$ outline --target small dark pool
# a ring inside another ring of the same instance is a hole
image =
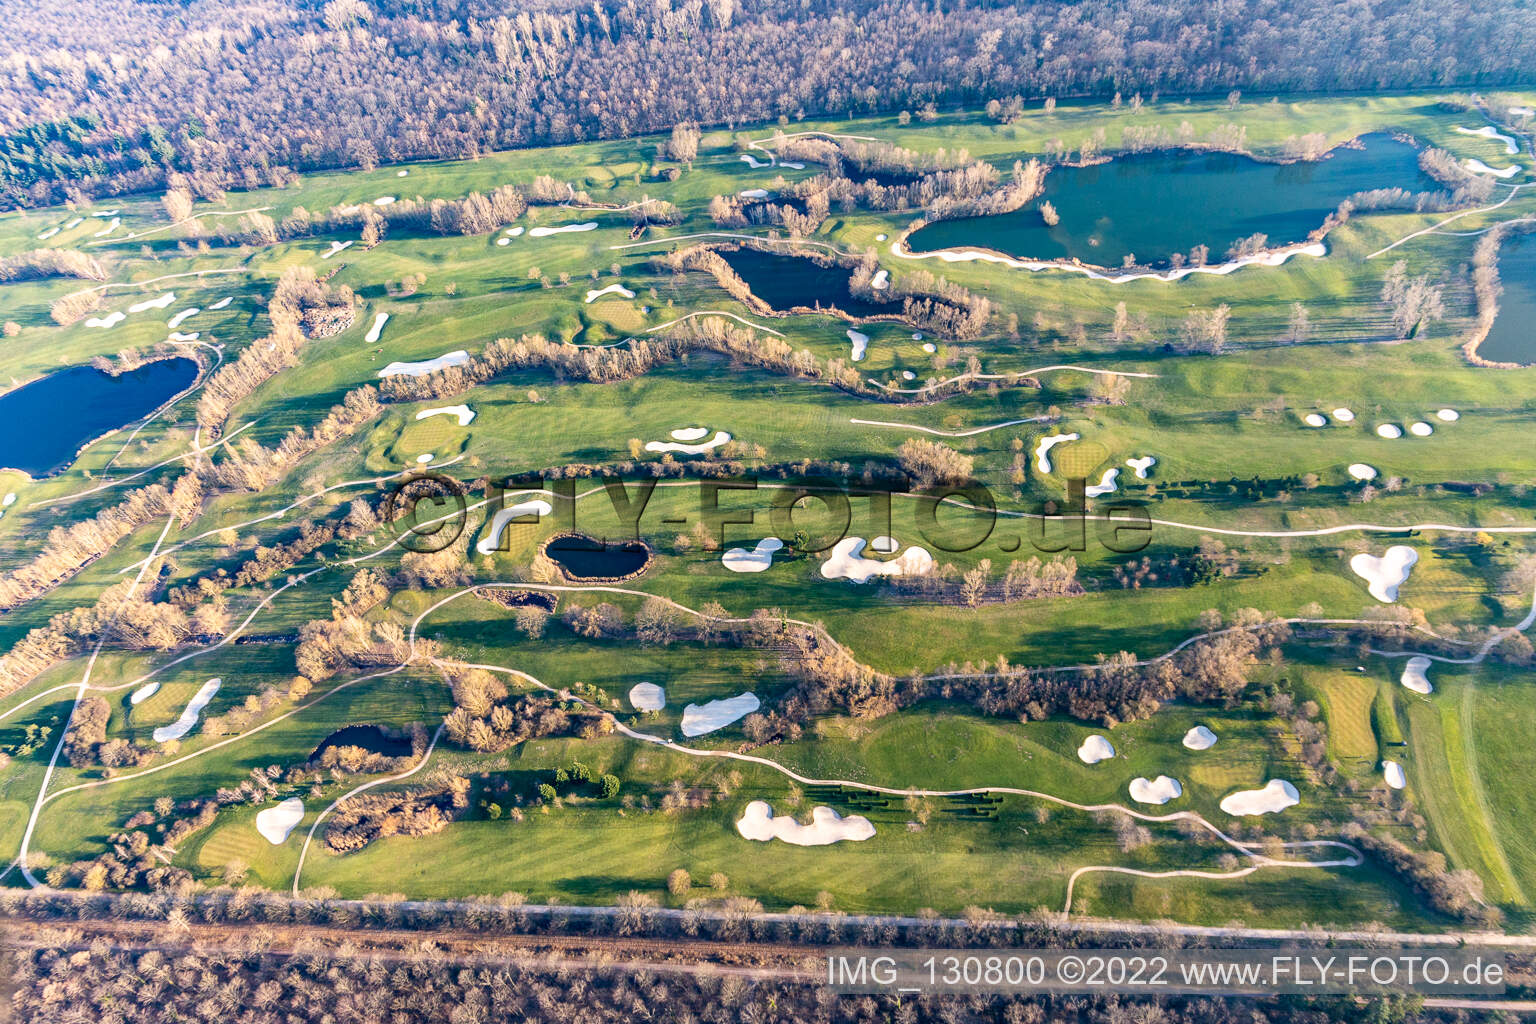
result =
[[[721,251],[720,255],[743,280],[754,294],[776,310],[787,310],[797,306],[810,307],[835,307],[854,316],[869,316],[885,313],[900,313],[901,305],[894,303],[878,303],[855,297],[849,289],[850,269],[836,265],[824,266],[806,257],[783,255],[750,248],[743,248],[733,251]]]
[[[61,370],[0,396],[0,466],[21,471],[36,479],[66,469],[83,446],[107,433],[143,417],[192,384],[200,371],[196,361],[181,357],[159,360],[114,376],[86,364]]]
[[[409,756],[412,752],[412,744],[408,738],[392,738],[378,725],[354,725],[345,727],[327,736],[311,755],[309,761],[319,760],[327,750],[339,747],[357,747],[389,757]]]
[[[638,573],[647,566],[651,556],[649,548],[641,542],[609,543],[587,537],[568,535],[554,538],[545,545],[544,552],[572,579],[610,579],[627,577]]]

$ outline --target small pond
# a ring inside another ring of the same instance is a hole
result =
[[[197,362],[186,357],[153,361],[139,368],[113,376],[88,365],[66,368],[0,396],[0,466],[23,471],[35,479],[65,469],[85,444],[146,415],[195,382],[199,371]]]
[[[562,569],[568,578],[580,580],[625,578],[637,574],[647,566],[652,554],[646,545],[638,541],[610,543],[584,536],[566,535],[551,539],[544,547],[544,553]]]
[[[1171,256],[1206,244],[1211,264],[1224,262],[1230,245],[1261,232],[1271,247],[1302,242],[1342,200],[1357,192],[1393,186],[1418,191],[1439,188],[1417,168],[1418,151],[1412,146],[1381,134],[1362,137],[1363,148],[1339,148],[1321,161],[1287,164],[1265,163],[1237,154],[1174,150],[1122,156],[1105,163],[1084,167],[1054,167],[1048,174],[1041,198],[1008,214],[938,221],[912,234],[906,242],[912,252],[982,246],[1022,259],[1054,260],[1076,258],[1087,264],[1116,269],[1132,253],[1139,264],[1165,268]],[[1048,227],[1039,209],[1046,200],[1055,207],[1060,223]]]
[[[899,304],[872,302],[853,296],[849,289],[850,268],[838,266],[823,266],[808,258],[766,252],[758,249],[742,248],[734,251],[723,251],[719,254],[745,282],[753,293],[775,310],[787,310],[795,306],[834,306],[854,316],[867,316],[885,313],[900,313]]]
[[[1498,314],[1487,336],[1478,346],[1476,355],[1493,362],[1536,364],[1536,239],[1529,235],[1515,234],[1504,239],[1500,246],[1498,267],[1501,290],[1498,301]]]
[[[378,725],[352,725],[343,728],[326,737],[310,756],[311,761],[319,760],[327,750],[339,747],[358,747],[388,757],[409,756],[412,752],[412,744],[408,738],[392,738]]]

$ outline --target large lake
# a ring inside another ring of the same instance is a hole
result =
[[[85,444],[148,414],[195,381],[199,371],[197,362],[186,357],[153,361],[139,368],[113,376],[89,366],[76,366],[57,372],[0,396],[0,466],[23,471],[37,479],[65,468]]]
[[[1089,167],[1054,167],[1048,174],[1041,198],[1008,214],[934,222],[909,236],[907,246],[916,253],[948,248],[986,247],[1020,259],[1056,260],[1076,257],[1084,263],[1117,269],[1129,253],[1142,265],[1166,267],[1170,256],[1204,244],[1210,248],[1209,263],[1221,263],[1231,244],[1259,232],[1267,235],[1271,247],[1303,241],[1343,199],[1359,191],[1398,186],[1414,191],[1438,187],[1418,169],[1416,148],[1380,134],[1363,137],[1364,148],[1340,148],[1321,161],[1279,165],[1232,154],[1176,150],[1127,155]],[[1039,207],[1048,200],[1061,218],[1055,227],[1045,225]]]
[[[1498,314],[1487,337],[1478,345],[1477,354],[1488,361],[1536,364],[1536,238],[1523,234],[1513,234],[1501,242],[1498,263],[1499,277],[1502,288],[1498,303]]]

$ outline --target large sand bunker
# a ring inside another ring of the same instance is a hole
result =
[[[531,499],[500,509],[495,513],[485,538],[476,545],[477,552],[483,555],[490,555],[498,550],[502,533],[506,526],[514,519],[534,515],[541,517],[549,516],[552,512],[552,505],[547,501],[540,499]]]
[[[1351,570],[1368,582],[1368,589],[1371,595],[1382,603],[1392,603],[1397,600],[1399,587],[1408,580],[1412,568],[1418,559],[1416,549],[1403,545],[1390,546],[1380,558],[1364,553],[1356,554],[1350,561]]]
[[[380,339],[382,331],[391,314],[384,312],[379,312],[375,317],[373,323],[365,336],[365,342],[370,343],[375,343]]]
[[[529,237],[540,238],[562,233],[584,232],[593,230],[598,227],[597,222],[587,222],[556,227],[535,227],[528,231]]]
[[[616,294],[628,299],[634,299],[635,293],[621,284],[615,283],[601,289],[587,290],[584,301],[589,304],[602,297],[609,294]]]
[[[175,292],[166,292],[156,298],[139,302],[128,307],[128,313],[138,313],[147,311],[153,308],[166,309],[175,299]]]
[[[646,451],[656,453],[663,453],[672,452],[684,454],[704,454],[731,441],[733,435],[724,431],[717,431],[710,440],[697,443],[650,441],[644,446]]]
[[[846,333],[852,344],[851,355],[852,361],[862,361],[865,356],[869,339],[868,335],[853,329],[848,329]]]
[[[629,702],[637,711],[661,711],[666,703],[664,687],[648,682],[640,682],[631,687],[628,693]]]
[[[1291,782],[1281,779],[1272,779],[1261,789],[1235,792],[1222,799],[1219,806],[1227,814],[1235,816],[1253,816],[1278,812],[1300,803],[1299,793]]]
[[[1189,730],[1182,739],[1182,745],[1191,750],[1202,751],[1210,748],[1217,743],[1218,737],[1214,732],[1204,725],[1197,725]]]
[[[722,564],[731,571],[739,573],[755,573],[764,571],[771,567],[773,553],[783,548],[783,541],[776,537],[770,537],[759,541],[751,551],[736,546],[728,550],[722,555]]]
[[[1494,125],[1486,125],[1476,129],[1469,129],[1462,126],[1455,126],[1454,129],[1457,133],[1497,141],[1504,142],[1506,155],[1516,155],[1519,151],[1518,142],[1512,137],[1503,133]]]
[[[222,681],[219,677],[206,681],[189,702],[177,720],[169,725],[155,729],[152,735],[155,742],[162,743],[183,737],[195,727],[203,710],[222,686]]]
[[[469,354],[463,350],[456,350],[430,360],[410,362],[406,361],[391,362],[376,374],[381,378],[399,375],[412,376],[425,376],[445,367],[458,366],[468,363],[470,359]]]
[[[1150,471],[1157,461],[1156,457],[1150,456],[1140,457],[1126,459],[1126,465],[1133,469],[1138,479],[1147,479]]]
[[[1400,678],[1401,685],[1414,692],[1427,695],[1433,692],[1433,686],[1426,675],[1433,661],[1429,658],[1424,656],[1414,656],[1409,659],[1405,666]]]
[[[167,323],[167,327],[172,330],[178,328],[189,318],[201,312],[200,307],[189,307],[172,316]]]
[[[452,415],[456,417],[459,426],[467,426],[472,422],[476,415],[468,405],[461,404],[453,406],[429,408],[418,412],[414,418],[419,421],[437,415]]]
[[[1037,444],[1035,451],[1037,471],[1047,474],[1052,472],[1052,464],[1048,454],[1052,448],[1061,443],[1072,442],[1079,440],[1080,436],[1077,432],[1052,434],[1042,437]]]
[[[702,705],[690,703],[684,707],[680,729],[685,737],[695,737],[721,729],[758,710],[760,702],[755,693],[745,692],[734,697],[709,701]]]
[[[1367,464],[1359,463],[1349,464],[1347,470],[1350,476],[1357,480],[1364,481],[1369,481],[1375,479],[1378,475],[1378,471],[1373,467]]]
[[[933,567],[933,558],[927,550],[919,546],[912,546],[895,558],[885,561],[868,559],[861,556],[867,542],[861,537],[849,537],[839,540],[833,547],[827,560],[821,564],[820,573],[825,579],[845,579],[862,584],[877,576],[909,576],[926,574]]]
[[[1087,737],[1077,750],[1077,757],[1086,764],[1094,764],[1115,757],[1115,749],[1107,738],[1098,734],[1094,734]]]
[[[770,804],[756,799],[748,804],[736,825],[738,832],[749,840],[766,842],[775,839],[797,846],[821,846],[843,841],[864,841],[875,836],[874,826],[867,818],[857,815],[843,817],[830,807],[818,806],[813,809],[811,825],[802,825],[790,816],[774,816]]]
[[[1382,764],[1384,778],[1388,786],[1395,790],[1405,789],[1406,784],[1406,777],[1403,767],[1398,762],[1391,760],[1384,760]]]
[[[109,329],[127,318],[122,311],[115,311],[103,317],[89,317],[85,322],[86,327]]]
[[[258,832],[272,845],[280,845],[285,842],[292,830],[304,817],[304,806],[301,798],[291,797],[257,813],[255,821]]]
[[[1149,780],[1144,777],[1138,777],[1132,780],[1129,786],[1129,792],[1133,800],[1146,804],[1161,805],[1182,796],[1182,786],[1179,781],[1166,775],[1158,775],[1155,779]]]
[[[1105,470],[1099,483],[1087,486],[1084,492],[1086,497],[1096,497],[1116,492],[1117,488],[1117,479],[1119,472],[1119,468],[1110,468]]]

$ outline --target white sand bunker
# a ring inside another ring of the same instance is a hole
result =
[[[604,288],[595,290],[587,290],[585,298],[585,303],[591,303],[602,296],[610,294],[617,294],[625,298],[631,299],[635,298],[635,293],[617,282]]]
[[[3,499],[0,499],[0,504],[7,508],[16,502],[17,498],[17,494],[14,492],[8,492]]]
[[[408,176],[409,172],[408,170],[403,169],[398,171],[396,176],[402,178]]]
[[[1442,408],[1435,413],[1436,417],[1443,422],[1454,422],[1460,419],[1459,412],[1453,409],[1447,408]]]
[[[194,332],[186,333],[173,331],[168,336],[168,340],[175,342],[190,342],[197,341],[200,336],[200,332]]]
[[[889,275],[887,270],[881,269],[874,274],[870,282],[871,289],[879,290],[883,290],[887,288],[889,283]]]
[[[203,710],[222,686],[222,681],[219,677],[206,681],[189,702],[177,720],[169,725],[155,729],[152,735],[155,742],[162,743],[183,737],[195,727]]]
[[[1133,469],[1138,479],[1147,479],[1150,471],[1157,461],[1153,456],[1126,459],[1126,465]]]
[[[282,845],[304,816],[304,805],[299,797],[291,797],[257,813],[255,820],[257,831],[272,845]]]
[[[435,457],[433,453],[422,453],[416,457],[416,462],[420,464],[430,463]]]
[[[200,307],[189,307],[176,314],[168,320],[167,327],[173,330],[179,327],[187,319],[201,311]]]
[[[511,244],[511,238],[503,237],[496,240],[496,245],[501,246],[506,246]]]
[[[47,240],[60,233],[61,227],[55,226],[44,231],[36,236],[38,240]]]
[[[706,427],[685,427],[675,429],[670,432],[671,438],[676,441],[689,442],[697,441],[709,435],[711,430]]]
[[[1397,439],[1401,437],[1403,433],[1402,429],[1395,424],[1381,424],[1376,429],[1377,435],[1385,439]]]
[[[211,311],[221,310],[229,306],[233,300],[233,296],[226,296],[226,297],[214,303],[207,308]]]
[[[848,329],[846,333],[852,344],[852,352],[851,357],[853,361],[862,361],[865,355],[869,339],[867,335],[856,330]]]
[[[909,382],[916,380],[916,373],[909,370],[904,370],[902,373],[902,380]]]
[[[412,376],[425,376],[445,367],[458,366],[468,363],[470,358],[465,350],[457,350],[429,360],[412,362],[393,361],[377,373],[380,378],[399,375]]]
[[[159,681],[152,681],[140,687],[133,691],[129,698],[130,706],[136,706],[154,695],[159,690],[161,685]]]
[[[1204,725],[1199,725],[1190,729],[1183,738],[1182,743],[1187,749],[1199,751],[1207,750],[1217,743],[1218,737],[1214,732]]]
[[[876,537],[871,541],[869,546],[874,552],[884,554],[894,554],[899,548],[899,543],[894,537],[882,535]]]
[[[552,505],[543,499],[529,499],[501,509],[495,513],[486,537],[476,545],[476,551],[483,555],[493,554],[498,548],[502,532],[511,521],[526,516],[536,515],[541,517],[549,516],[552,512]]]
[[[742,154],[740,160],[746,163],[753,169],[761,169],[773,166],[772,160],[766,161],[761,161],[750,154]]]
[[[883,242],[888,240],[888,234],[884,233],[880,233],[875,236],[877,241]]]
[[[437,415],[451,415],[456,417],[459,426],[467,426],[472,422],[476,414],[468,405],[461,404],[453,406],[429,408],[418,412],[414,418],[418,421]]]
[[[695,443],[651,441],[646,443],[645,450],[649,452],[659,453],[674,452],[686,454],[703,454],[717,447],[722,446],[732,440],[732,435],[724,431],[717,431],[711,439],[703,442]]]
[[[390,315],[389,313],[379,312],[376,316],[369,330],[365,336],[365,342],[370,343],[375,343],[380,339],[382,330]]]
[[[117,217],[113,217],[109,224],[105,227],[93,234],[93,237],[99,238],[108,236],[114,232],[121,224],[121,218]]]
[[[1382,765],[1384,778],[1388,786],[1395,790],[1400,790],[1406,787],[1406,776],[1403,768],[1398,762],[1391,760],[1383,760]]]
[[[1145,804],[1161,805],[1182,796],[1182,786],[1178,780],[1165,775],[1159,775],[1153,780],[1149,780],[1144,777],[1138,777],[1132,780],[1129,786],[1129,791],[1133,800]]]
[[[845,579],[862,584],[877,576],[902,576],[923,575],[930,571],[934,563],[931,555],[924,547],[912,546],[894,559],[881,561],[861,557],[866,544],[864,538],[848,537],[837,542],[831,550],[829,558],[820,566],[820,574],[827,579]]]
[[[1086,486],[1084,493],[1088,497],[1096,497],[1115,492],[1117,488],[1117,479],[1119,472],[1119,468],[1110,468],[1105,470],[1098,484]]]
[[[1249,816],[1276,813],[1299,803],[1299,793],[1291,782],[1281,779],[1272,779],[1262,789],[1235,792],[1222,799],[1219,806],[1224,812],[1234,816]]]
[[[844,841],[864,841],[875,836],[875,828],[867,818],[856,814],[843,818],[829,806],[818,806],[813,809],[811,825],[802,825],[790,816],[774,816],[770,804],[756,799],[748,804],[736,825],[738,832],[749,840],[766,842],[775,839],[797,846],[822,846]]]
[[[166,309],[175,299],[175,292],[167,292],[155,298],[143,301],[132,305],[128,307],[128,313],[141,313],[153,308]]]
[[[518,237],[525,233],[526,228],[521,225],[508,228],[503,232],[504,236],[511,238]]]
[[[1426,422],[1421,421],[1417,421],[1409,425],[1408,429],[1411,434],[1417,437],[1426,437],[1430,436],[1434,433],[1434,429],[1432,425]]]
[[[783,548],[783,541],[776,537],[770,537],[759,541],[751,551],[737,546],[727,550],[722,556],[722,564],[731,571],[739,573],[755,573],[764,571],[771,567],[773,553]]]
[[[1350,475],[1357,480],[1366,481],[1375,479],[1379,472],[1373,467],[1367,464],[1356,463],[1348,466],[1347,470]]]
[[[710,701],[702,705],[690,703],[684,709],[680,728],[685,737],[694,737],[718,730],[758,710],[761,703],[754,693],[746,692],[734,697]]]
[[[758,188],[751,188],[739,192],[739,196],[743,198],[756,199],[768,198],[769,193],[766,189]]]
[[[338,253],[355,244],[353,240],[345,241],[332,241],[328,250],[321,254],[321,259],[329,259]]]
[[[648,682],[640,682],[631,687],[628,693],[628,698],[632,706],[639,711],[658,711],[663,709],[666,703],[664,687]]]
[[[1399,587],[1408,580],[1412,567],[1418,560],[1416,549],[1403,545],[1395,545],[1388,548],[1382,557],[1378,557],[1364,553],[1356,554],[1350,561],[1351,570],[1367,581],[1370,594],[1380,602],[1391,603],[1397,600]]]
[[[1470,158],[1463,161],[1464,166],[1472,173],[1492,175],[1501,179],[1509,178],[1519,172],[1520,168],[1514,165],[1501,168],[1493,168],[1477,158]]]
[[[70,219],[64,226],[64,230],[70,230],[78,226],[83,222],[84,218],[80,216],[77,216]]]
[[[1309,413],[1303,417],[1304,423],[1310,427],[1319,428],[1327,425],[1327,419],[1323,414],[1317,413]]]
[[[924,343],[921,348],[925,354],[932,354],[936,353],[936,345],[933,343]]]
[[[1426,695],[1433,692],[1433,686],[1426,675],[1433,661],[1429,658],[1424,656],[1415,656],[1410,658],[1405,666],[1400,678],[1401,685],[1414,692]]]
[[[1486,125],[1476,129],[1470,129],[1460,126],[1455,126],[1454,130],[1461,134],[1504,142],[1506,155],[1513,155],[1519,153],[1519,145],[1514,138],[1499,131],[1498,127],[1491,125]]]
[[[1353,422],[1355,418],[1355,414],[1349,409],[1345,407],[1341,407],[1333,410],[1332,414],[1335,419],[1341,422]]]
[[[583,232],[594,230],[598,227],[597,222],[590,221],[581,223],[556,227],[535,227],[528,232],[529,236],[536,238],[546,237],[560,233]]]
[[[391,195],[387,195],[379,197],[373,201],[373,205],[378,206],[386,206],[391,205],[396,202],[396,197]]]
[[[85,322],[85,326],[97,328],[110,328],[123,321],[126,317],[124,313],[120,311],[115,311],[104,317],[94,317],[88,318]]]
[[[1052,473],[1052,465],[1049,456],[1050,450],[1058,444],[1080,440],[1080,435],[1074,432],[1062,434],[1053,434],[1041,438],[1036,447],[1035,452],[1037,470],[1042,473]]]
[[[1077,750],[1077,755],[1082,762],[1092,765],[1115,756],[1115,749],[1107,738],[1098,734],[1094,734],[1087,737]]]

